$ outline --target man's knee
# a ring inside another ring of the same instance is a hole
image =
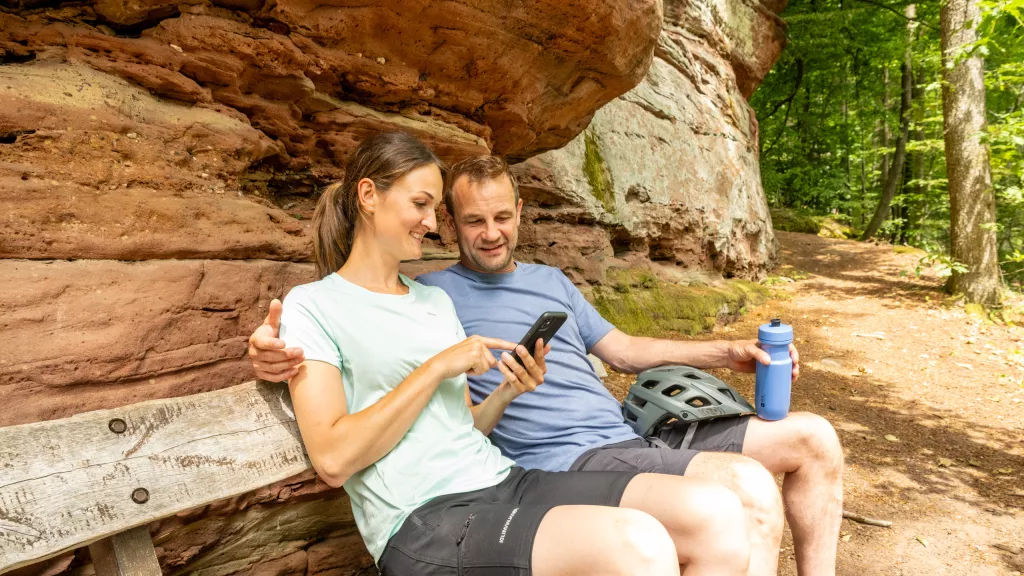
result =
[[[805,459],[822,465],[829,469],[841,469],[843,461],[842,450],[838,436],[833,426],[824,418],[812,413],[800,412],[790,416],[795,417],[796,433],[794,440],[795,447],[804,455]]]

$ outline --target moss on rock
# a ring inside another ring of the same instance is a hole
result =
[[[855,237],[855,231],[849,226],[831,217],[815,215],[804,211],[783,208],[771,209],[772,224],[774,229],[783,231],[813,234],[828,238],[847,239]]]
[[[755,283],[743,280],[728,280],[719,286],[699,285],[684,286],[660,281],[648,270],[609,270],[607,287],[594,287],[590,299],[603,317],[628,334],[644,336],[662,336],[670,332],[678,332],[690,336],[709,331],[718,322],[745,312],[746,307],[763,302],[770,292],[766,288]]]
[[[612,177],[606,166],[600,151],[600,145],[596,135],[591,131],[584,131],[584,143],[585,147],[583,171],[586,176],[594,197],[599,201],[606,211],[611,213],[615,213],[614,188]]]

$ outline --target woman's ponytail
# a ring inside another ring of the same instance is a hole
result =
[[[317,278],[323,278],[339,269],[347,259],[351,250],[355,228],[355,220],[348,215],[344,187],[345,181],[332,183],[324,190],[317,203],[313,218],[314,235],[313,239]],[[356,195],[352,194],[351,198],[355,199]]]
[[[351,252],[360,214],[357,186],[359,181],[365,178],[372,180],[378,191],[385,192],[400,178],[415,169],[432,163],[444,171],[444,164],[422,141],[402,131],[376,134],[362,141],[352,154],[347,162],[343,179],[328,186],[319,198],[312,221],[314,230],[314,253],[318,278],[323,278],[341,269]]]

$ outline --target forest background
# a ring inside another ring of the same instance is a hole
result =
[[[964,191],[972,198],[994,193],[995,217],[974,226],[996,243],[998,264],[990,273],[1018,293],[1024,286],[1024,0],[981,0],[973,7],[975,34],[959,45],[948,43],[945,58],[942,51],[944,30],[940,22],[941,2],[887,2],[880,0],[790,0],[786,9],[789,44],[752,99],[760,124],[760,154],[763,183],[776,228],[866,239],[875,238],[926,250],[917,269],[934,265],[945,276],[964,275],[973,264],[951,247],[951,209],[946,130],[951,120],[943,117],[943,87],[949,99],[952,69],[970,60],[984,67],[984,94],[973,107],[983,106],[986,125],[980,132],[980,143],[988,145],[991,185]],[[984,161],[981,151],[967,153]],[[943,0],[963,7],[963,1]]]

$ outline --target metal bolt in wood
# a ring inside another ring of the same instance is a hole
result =
[[[121,434],[125,432],[127,428],[126,422],[120,418],[114,418],[109,421],[108,426],[111,432],[117,434]]]
[[[144,488],[137,488],[132,492],[131,497],[134,502],[138,504],[142,504],[146,503],[149,499],[149,492]]]

